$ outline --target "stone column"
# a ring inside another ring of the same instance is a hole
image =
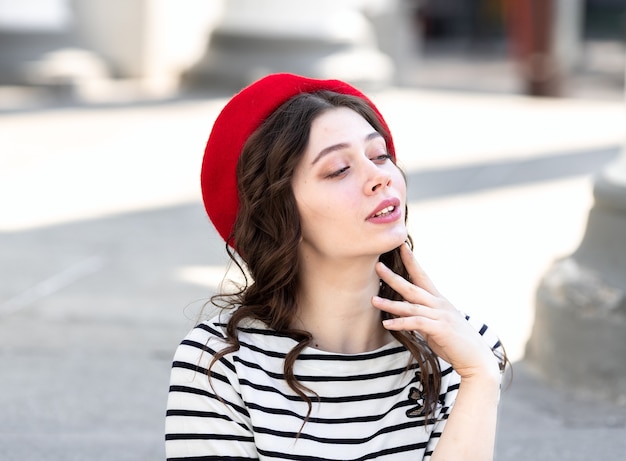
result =
[[[213,31],[205,56],[188,74],[188,82],[200,85],[211,83],[225,84],[238,88],[269,73],[278,72],[291,72],[315,78],[339,78],[359,85],[370,86],[380,86],[392,81],[393,61],[378,48],[374,27],[363,12],[363,1],[340,1],[330,0],[304,1],[282,0],[230,0],[226,3],[222,20]]]
[[[72,13],[68,0],[32,0],[28,2],[20,2],[5,0],[0,2],[0,85],[11,85],[40,84],[37,73],[32,71],[32,63],[42,60],[48,54],[62,48],[66,48],[73,45],[75,40],[72,29]]]
[[[381,51],[391,58],[394,66],[393,83],[402,86],[410,86],[414,81],[414,76],[419,72],[420,60],[423,48],[423,40],[421,27],[417,19],[417,12],[419,8],[419,3],[413,0],[382,0],[370,1],[365,10],[366,17],[370,20],[374,27],[378,45]]]
[[[194,64],[202,56],[207,37],[220,14],[224,0],[186,0],[180,3],[173,0],[72,0],[76,21],[76,29],[79,41],[86,47],[104,58],[109,65],[114,76],[123,79],[134,79],[155,90],[167,93],[177,88],[181,74]]]
[[[589,214],[586,232],[578,249],[570,256],[555,262],[542,279],[537,291],[535,324],[526,350],[526,359],[548,381],[556,385],[605,398],[626,402],[626,141],[621,155],[596,178],[594,186],[594,205]],[[626,110],[623,118],[626,124]]]
[[[566,79],[568,74],[575,70],[580,63],[583,43],[584,4],[583,0],[556,0],[556,14],[554,20],[553,36],[552,39],[554,52],[561,71]]]
[[[220,14],[224,0],[187,0],[180,2],[173,0],[31,0],[16,8],[17,0],[0,1],[0,84],[28,84],[57,89],[61,88],[78,97],[84,88],[102,83],[106,86],[114,82],[129,82],[139,90],[146,90],[154,96],[167,96],[176,91],[182,74],[202,57],[211,30]],[[104,96],[117,96],[119,85],[106,91]],[[10,25],[22,16],[22,27]]]

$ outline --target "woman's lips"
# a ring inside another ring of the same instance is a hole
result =
[[[400,200],[395,198],[383,200],[370,215],[367,219],[367,221],[378,223],[383,223],[394,222],[401,216],[402,212],[400,208]]]

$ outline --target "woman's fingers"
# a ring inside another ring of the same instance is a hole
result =
[[[434,284],[419,264],[413,253],[406,243],[401,246],[400,251],[402,260],[410,276],[413,283],[427,291],[433,295],[438,296],[440,295]]]
[[[467,322],[462,314],[453,307],[440,309],[419,305],[412,304],[404,301],[394,301],[376,296],[372,300],[373,306],[395,316],[392,318],[383,320],[383,325],[387,330],[396,331],[414,331],[427,341],[433,352],[452,365],[455,370],[462,376],[470,376],[494,364],[493,356],[486,343],[477,331]]]
[[[435,301],[435,297],[426,290],[405,279],[401,276],[395,273],[381,262],[376,263],[376,271],[379,277],[408,302],[416,304],[430,305]]]
[[[393,317],[382,321],[386,330],[398,330],[415,331],[426,340],[433,352],[446,361],[463,377],[468,377],[492,368],[495,362],[490,349],[480,335],[466,320],[464,315],[460,312],[441,295],[417,262],[407,245],[400,249],[403,262],[410,277],[410,281],[392,271],[379,261],[376,266],[377,275],[402,297],[402,301],[389,300],[375,295],[372,299],[372,306],[388,313]]]
[[[377,296],[372,297],[372,304],[377,308],[385,311],[393,315],[404,318],[414,317],[421,316],[419,317],[436,318],[436,311],[432,308],[417,304],[413,304],[405,301],[395,301]]]

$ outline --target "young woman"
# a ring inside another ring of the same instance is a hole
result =
[[[216,317],[195,327],[179,347],[173,364],[166,422],[166,452],[169,460],[365,460],[370,459],[491,460],[493,453],[501,372],[506,359],[497,337],[487,327],[460,313],[440,294],[414,258],[406,226],[406,183],[397,165],[392,137],[382,115],[367,97],[346,83],[333,80],[315,80],[288,74],[275,74],[261,79],[234,96],[216,120],[205,150],[201,179],[204,202],[210,218],[226,242],[227,251],[247,279],[239,292],[218,294],[212,301],[222,309]]]

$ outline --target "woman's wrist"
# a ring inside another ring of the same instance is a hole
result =
[[[465,370],[459,373],[462,383],[480,383],[478,384],[489,386],[490,384],[499,388],[502,374],[499,366],[496,360],[492,360],[480,367],[474,368],[470,370]]]
[[[480,400],[486,403],[490,401],[497,405],[500,399],[501,372],[497,366],[494,368],[490,368],[483,370],[479,373],[476,373],[469,376],[461,377],[460,387],[460,391],[464,393],[470,393],[476,397],[480,396]]]

